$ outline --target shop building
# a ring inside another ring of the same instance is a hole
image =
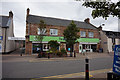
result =
[[[49,47],[48,42],[51,40],[57,40],[58,43],[60,43],[59,51],[60,50],[63,48],[65,48],[67,50],[68,47],[67,46],[65,43],[64,36],[63,38],[63,33],[64,31],[71,22],[72,20],[61,19],[49,17],[46,17],[34,15],[29,14],[30,10],[31,9],[27,9],[26,24],[26,34],[25,38],[26,36],[25,47],[25,53],[28,54],[37,53],[37,52],[39,49],[39,45],[40,41],[35,37],[39,34],[39,30],[38,27],[41,19],[42,20],[46,23],[46,28],[47,32],[43,35],[45,35],[42,42],[43,44],[43,51],[45,51],[49,50]],[[81,38],[77,39],[76,44],[74,44],[73,48],[77,53],[88,52],[94,52],[98,50],[99,48],[99,32],[98,27],[97,29],[94,25],[93,26],[90,22],[89,18],[88,18],[83,21],[85,22],[78,21],[74,21],[76,25],[80,30],[80,32],[78,32],[78,35],[80,35],[80,37]]]

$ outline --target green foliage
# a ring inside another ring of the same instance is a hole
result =
[[[66,51],[63,47],[61,50],[61,53],[66,54],[68,53]]]
[[[67,53],[65,49],[63,47],[60,52],[57,52],[57,55],[61,57],[62,56],[68,55],[67,54]]]
[[[41,19],[38,27],[39,31],[40,29],[40,34],[37,34],[39,35],[35,37],[41,42],[39,43],[41,43],[44,37],[43,37],[47,31],[46,30],[46,25],[44,21],[42,20]]]
[[[49,44],[51,48],[53,48],[57,49],[59,46],[60,44],[56,41],[52,40],[47,43]]]
[[[61,45],[56,41],[52,40],[47,43],[50,45],[51,49],[50,49],[53,53],[57,53],[58,52],[57,48]]]
[[[40,32],[41,33],[36,36],[36,37],[40,42],[39,46],[40,46],[41,49],[42,47],[42,41],[44,37],[44,35],[47,31],[46,30],[46,25],[44,21],[42,20],[41,19],[38,27],[38,28]]]
[[[93,18],[100,17],[104,17],[102,18],[108,19],[106,18],[110,16],[108,15],[113,15],[113,18],[115,16],[119,18],[120,18],[120,1],[116,3],[110,2],[85,2],[84,1],[83,6],[93,8],[91,9],[95,9],[91,12],[93,13],[91,14]]]
[[[73,22],[75,21],[72,21],[69,26],[65,29],[63,34],[66,41],[66,44],[70,46],[73,46],[71,45],[75,44],[75,42],[79,37],[80,36],[76,34],[79,32],[79,28],[77,28],[75,23]]]

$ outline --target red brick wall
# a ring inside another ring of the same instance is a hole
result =
[[[67,27],[64,27],[64,26],[52,26],[52,25],[48,25],[46,26],[47,33],[46,34],[47,36],[50,36],[50,29],[58,29],[58,35],[57,36],[63,36],[63,33],[65,29],[66,29]],[[38,24],[30,24],[30,25],[26,24],[26,36],[28,34],[28,35],[37,35],[37,29],[39,25]],[[90,38],[88,37],[88,32],[93,32],[94,33],[94,38],[99,38],[99,31],[97,29],[95,30],[95,29],[82,29],[82,28],[80,28],[80,31],[86,31],[87,36],[85,37]],[[26,53],[31,54],[32,53],[32,42],[31,42],[28,40],[28,42],[26,42]],[[79,52],[79,43],[75,44],[75,48],[74,49],[76,49],[76,52]],[[80,35],[80,32],[78,32],[78,35]],[[63,46],[60,47],[61,50]],[[26,40],[27,41],[27,39]],[[28,38],[29,39],[29,38]]]
[[[68,27],[61,26],[57,26],[47,25],[46,28],[47,32],[46,35],[49,36],[50,36],[50,29],[58,29],[58,35],[56,36],[63,36],[63,34],[64,30]],[[89,38],[88,35],[88,32],[93,32],[94,34],[94,38],[99,38],[99,33],[97,29],[84,29],[80,28],[80,31],[86,31],[86,35],[88,36],[85,37]],[[39,25],[37,24],[30,24],[30,35],[37,35],[37,29]],[[80,35],[80,32],[78,32],[78,35]]]

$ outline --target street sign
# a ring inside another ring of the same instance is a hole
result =
[[[114,57],[113,68],[113,72],[119,75],[120,75],[120,45],[115,45],[114,52]]]
[[[2,44],[0,42],[0,53],[2,53]]]
[[[0,36],[0,40],[3,40],[3,36]]]

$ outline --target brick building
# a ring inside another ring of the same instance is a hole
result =
[[[37,52],[38,47],[37,47],[40,42],[36,37],[37,36],[39,32],[38,28],[40,21],[41,20],[42,20],[46,23],[46,27],[47,33],[46,33],[42,42],[43,44],[43,51],[47,51],[49,49],[49,45],[47,43],[51,40],[57,40],[60,44],[59,50],[63,48],[65,48],[67,50],[65,42],[63,35],[63,33],[64,31],[71,22],[72,20],[61,19],[49,17],[38,16],[29,14],[30,10],[31,9],[27,9],[26,24],[26,45],[25,43],[26,47],[25,45],[26,50],[25,53],[27,54],[31,54]],[[74,49],[77,53],[88,52],[96,52],[94,51],[98,50],[99,46],[99,32],[97,28],[93,25],[90,22],[89,18],[88,18],[83,21],[85,22],[75,21],[74,21],[76,25],[80,30],[80,32],[78,33],[80,36],[81,37],[77,40],[78,42],[74,45]]]

